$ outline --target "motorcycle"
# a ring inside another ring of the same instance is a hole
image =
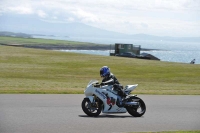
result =
[[[113,88],[113,85],[102,85],[96,80],[91,80],[88,84],[84,92],[84,93],[86,97],[83,99],[82,104],[82,108],[83,112],[89,116],[96,117],[97,115],[98,117],[101,112],[104,113],[124,113],[128,112],[131,115],[135,117],[141,117],[146,111],[146,106],[143,100],[135,95],[130,95],[130,94],[138,85],[139,84],[131,85],[126,85],[123,91],[126,95],[126,97],[123,97],[119,96],[118,92]]]

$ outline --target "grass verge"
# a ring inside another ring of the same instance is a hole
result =
[[[160,132],[138,132],[141,133],[200,133],[200,131],[162,131]],[[137,133],[135,132],[130,132],[133,133]]]
[[[39,93],[43,94],[46,93],[57,93],[61,94],[70,93],[78,94],[82,93],[89,81],[93,79],[101,80],[99,76],[99,70],[102,66],[106,65],[110,67],[112,72],[116,75],[121,84],[125,85],[130,84],[139,84],[138,88],[133,92],[136,94],[155,94],[194,95],[200,95],[200,65],[196,64],[195,65],[180,63],[163,62],[157,61],[134,59],[129,58],[115,57],[92,55],[52,51],[45,50],[3,46],[0,45],[0,93],[32,93],[30,94]]]

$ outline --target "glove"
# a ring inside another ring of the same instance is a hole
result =
[[[100,87],[100,85],[101,84],[98,83],[94,84],[94,87]]]
[[[100,85],[103,86],[106,84],[102,82]]]

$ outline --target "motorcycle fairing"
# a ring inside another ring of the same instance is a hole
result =
[[[116,105],[117,99],[117,95],[114,94],[110,92],[105,89],[101,89],[95,88],[94,92],[93,93],[102,100],[104,107],[102,111],[104,113],[125,113],[128,111],[124,108],[121,108]]]
[[[132,91],[139,85],[137,84],[133,85],[127,85],[124,90],[124,91],[126,94],[130,94],[131,92]]]

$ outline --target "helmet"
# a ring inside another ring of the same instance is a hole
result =
[[[109,67],[105,66],[103,66],[100,70],[100,75],[101,77],[105,77],[109,75],[110,75],[110,71]]]

